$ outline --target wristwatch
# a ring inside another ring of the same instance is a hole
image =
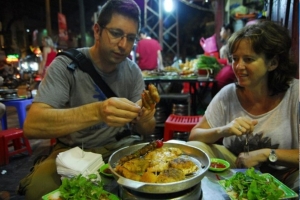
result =
[[[269,161],[273,163],[277,161],[277,157],[274,149],[271,149],[271,151],[269,155]]]

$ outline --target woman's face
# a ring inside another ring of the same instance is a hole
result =
[[[242,40],[238,45],[235,52],[232,55],[232,67],[236,77],[239,85],[246,88],[251,88],[260,87],[267,84],[268,72],[275,68],[271,66],[270,62],[266,61],[265,56],[262,54],[256,54],[253,50],[250,42],[246,40]]]

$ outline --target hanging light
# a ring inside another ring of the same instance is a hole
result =
[[[164,0],[164,10],[167,12],[172,12],[174,8],[173,4],[173,0]]]

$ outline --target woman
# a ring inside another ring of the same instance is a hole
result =
[[[207,109],[203,118],[192,130],[190,135],[188,144],[196,146],[202,149],[211,157],[218,157],[226,160],[230,162],[232,168],[245,168],[254,167],[264,173],[266,172],[270,173],[297,192],[299,192],[299,117],[298,113],[299,91],[299,81],[293,78],[297,75],[297,66],[290,61],[289,56],[289,50],[291,46],[291,39],[286,29],[270,21],[265,21],[254,25],[247,26],[240,30],[234,33],[228,41],[229,53],[232,59],[232,68],[236,77],[237,81],[224,87],[213,99]],[[223,138],[223,146],[214,144],[219,138]],[[249,149],[248,154],[247,145]]]
[[[49,36],[47,36],[43,38],[42,42],[43,46],[43,51],[42,49],[43,55],[43,59],[40,66],[39,73],[41,76],[43,78],[45,74],[46,70],[49,66],[52,61],[55,57],[57,53],[56,49],[52,40]]]

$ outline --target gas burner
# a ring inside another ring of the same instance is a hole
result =
[[[183,200],[198,200],[202,199],[201,181],[200,183],[188,189],[181,191],[172,193],[160,194],[146,193],[140,192],[133,190],[120,186],[120,196],[122,200],[166,200],[170,199]]]

